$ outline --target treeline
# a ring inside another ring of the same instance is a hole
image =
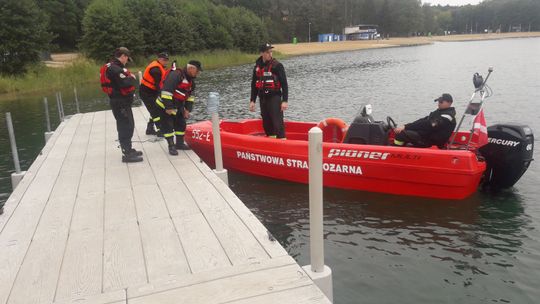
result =
[[[215,4],[205,0],[95,0],[87,7],[82,24],[83,34],[80,45],[81,49],[90,57],[97,60],[106,60],[115,46],[124,45],[131,49],[137,54],[147,56],[164,50],[175,54],[217,49],[237,49],[247,52],[253,52],[261,40],[267,39],[267,33],[261,20],[254,13],[243,7],[230,7]]]
[[[470,5],[458,7],[446,6],[433,6],[429,4],[429,0],[422,2],[418,0],[296,0],[292,1],[284,0],[213,0],[214,3],[230,6],[242,6],[250,9],[263,19],[267,26],[272,41],[290,41],[294,37],[306,42],[310,31],[312,41],[316,41],[318,33],[330,33],[341,34],[344,27],[349,25],[364,24],[375,24],[379,26],[379,31],[390,36],[407,36],[430,33],[440,35],[446,32],[457,33],[469,33],[484,32],[484,30],[505,32],[518,30],[525,31],[540,31],[540,0],[486,0],[477,5]]]
[[[120,45],[126,46],[139,55],[146,56],[165,50],[176,55],[204,50],[235,49],[247,52],[256,52],[258,43],[269,40],[273,43],[290,42],[294,36],[300,41],[307,41],[310,33],[312,41],[316,41],[319,33],[330,33],[341,34],[345,26],[359,24],[377,24],[383,36],[403,36],[452,33],[473,33],[489,31],[540,31],[540,0],[486,0],[479,4],[458,7],[424,4],[419,0],[176,0],[0,0],[0,75],[24,73],[28,64],[36,62],[44,51],[81,51],[91,58],[101,61],[106,60],[114,48]]]

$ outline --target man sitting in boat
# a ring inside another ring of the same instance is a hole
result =
[[[456,112],[453,106],[452,108],[453,99],[450,94],[445,93],[433,101],[438,102],[438,109],[432,112],[427,116],[405,125],[394,129],[395,134],[394,145],[403,146],[408,144],[414,147],[430,147],[435,145],[442,149],[449,139],[456,125],[455,116]]]

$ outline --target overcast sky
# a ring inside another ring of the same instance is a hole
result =
[[[455,6],[458,5],[477,4],[481,2],[481,0],[422,0],[423,3],[431,3],[432,5],[436,5],[440,4],[441,5],[451,5]]]

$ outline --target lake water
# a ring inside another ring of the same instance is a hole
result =
[[[334,303],[537,303],[540,298],[540,183],[538,162],[534,162],[515,187],[497,195],[480,192],[463,201],[445,201],[330,189],[325,189],[325,244],[326,264],[334,270]],[[505,122],[526,123],[536,131],[540,132],[540,113],[537,109],[540,93],[540,38],[489,41],[438,43],[426,46],[358,51],[297,57],[284,60],[290,87],[290,106],[285,119],[314,121],[333,116],[350,122],[363,104],[372,103],[377,121],[391,115],[398,124],[409,122],[427,114],[436,107],[432,100],[444,92],[452,93],[458,116],[462,114],[473,91],[472,76],[476,71],[486,76],[489,65],[495,68],[488,82],[495,94],[484,103],[487,125]],[[250,176],[232,172],[229,177],[231,188],[257,216],[276,238],[301,265],[309,264],[308,186]],[[11,189],[9,175],[13,170],[4,112],[12,111],[23,170],[28,168],[44,143],[45,120],[41,95],[0,102],[0,202],[6,201]],[[194,120],[209,119],[204,109],[204,100],[211,90],[221,94],[221,116],[227,118],[257,117],[257,113],[248,112],[249,86],[252,65],[247,65],[214,71],[204,71],[196,85],[202,103],[196,105]],[[82,112],[108,109],[108,105],[97,87],[79,88]],[[75,113],[72,92],[64,92],[65,114]],[[58,124],[58,115],[55,109],[54,93],[48,95],[54,127]],[[540,160],[538,148],[533,155]]]

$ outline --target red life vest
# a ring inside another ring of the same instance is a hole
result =
[[[267,65],[266,67],[257,65],[255,73],[256,75],[256,83],[255,85],[258,90],[273,91],[279,91],[281,88],[281,84],[276,74],[272,72],[272,68],[276,66],[276,62],[272,59]]]
[[[182,80],[178,83],[173,93],[173,97],[177,100],[181,101],[185,101],[190,97],[192,90],[193,82],[187,79],[186,75],[185,75],[184,71],[179,69],[180,70],[172,70],[168,72],[175,72],[180,73],[181,77]]]
[[[109,63],[103,65],[100,69],[100,81],[103,93],[104,92],[110,96],[113,94],[114,88],[110,79],[108,78],[107,73],[108,69],[114,64],[117,65],[113,62],[109,62]],[[135,86],[131,86],[127,87],[119,88],[119,91],[122,96],[129,96],[135,90]],[[130,71],[125,68],[123,68],[123,72],[126,76],[127,77],[132,77]]]
[[[156,67],[158,67],[160,71],[162,76],[161,81],[163,81],[166,72],[164,67],[156,60],[149,64],[146,68],[142,78],[141,85],[143,85],[155,91],[157,91],[161,88],[156,87],[156,81],[150,73],[150,70]]]

